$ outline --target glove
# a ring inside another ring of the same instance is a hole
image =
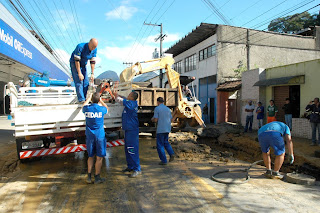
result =
[[[294,160],[294,155],[290,155],[290,164],[293,164]]]

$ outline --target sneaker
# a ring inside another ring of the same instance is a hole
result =
[[[143,172],[139,171],[135,171],[130,175],[129,176],[130,178],[134,178],[141,174]]]
[[[104,182],[107,180],[105,178],[101,178],[100,175],[95,175],[95,179],[94,183],[97,184],[99,184]]]
[[[272,177],[272,171],[271,170],[267,170],[264,174],[265,177],[270,178]]]
[[[160,163],[159,161],[159,165],[167,165],[167,163],[165,163],[161,161]]]
[[[123,169],[122,172],[124,173],[128,172],[132,172],[134,170],[127,168],[125,169]]]
[[[86,180],[86,183],[91,184],[92,184],[91,174],[89,177],[89,174]]]
[[[174,161],[175,155],[170,155],[170,157],[169,162],[170,162]]]
[[[272,174],[271,178],[274,179],[283,179],[283,175],[281,175],[279,171],[273,171]]]

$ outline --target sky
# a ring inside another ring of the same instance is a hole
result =
[[[19,0],[22,4],[51,46],[67,65],[72,52],[78,43],[87,42],[92,38],[97,38],[99,42],[95,74],[96,78],[101,72],[112,70],[119,73],[127,66],[122,62],[131,62],[144,61],[152,58],[152,52],[159,47],[159,42],[154,40],[160,35],[160,27],[144,25],[142,23],[163,24],[163,31],[166,36],[163,42],[164,51],[189,33],[203,22],[215,24],[224,24],[255,29],[266,30],[269,22],[275,18],[302,12],[318,4],[318,0],[209,0],[217,8],[221,15],[217,16],[204,0],[81,0]],[[319,7],[308,11],[314,13],[319,12]],[[7,0],[0,0],[9,10]],[[285,14],[300,6],[302,7],[290,13]]]

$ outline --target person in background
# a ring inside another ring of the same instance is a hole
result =
[[[264,105],[263,107],[261,102],[258,102],[258,106],[256,110],[257,116],[257,118],[259,129],[263,126],[264,112]]]
[[[82,110],[85,115],[86,119],[86,132],[85,130],[86,138],[86,144],[88,155],[88,162],[87,160],[88,168],[88,176],[86,182],[88,183],[92,183],[91,177],[91,173],[94,162],[94,157],[96,154],[95,173],[95,184],[104,182],[106,178],[101,178],[100,175],[102,164],[103,159],[106,155],[106,141],[104,127],[104,115],[108,113],[108,108],[106,104],[101,100],[99,93],[95,93],[90,95],[83,105],[83,110]],[[91,100],[92,104],[88,105]],[[98,105],[99,101],[102,106]]]
[[[208,123],[208,108],[207,104],[205,104],[202,111],[203,113],[203,119],[205,123]]]
[[[245,112],[247,113],[246,118],[246,123],[245,127],[244,132],[247,132],[249,127],[249,131],[252,132],[253,118],[253,112],[255,108],[255,106],[253,105],[251,100],[249,100],[247,105],[245,107]]]
[[[310,101],[306,108],[307,113],[308,112],[311,112],[310,117],[310,122],[312,130],[312,143],[309,145],[316,146],[317,144],[317,140],[316,133],[318,130],[318,144],[320,147],[320,107],[319,98],[314,98],[314,101]]]
[[[90,80],[93,81],[94,75],[94,71],[96,60],[97,49],[98,43],[97,39],[93,38],[87,43],[81,43],[77,45],[75,49],[72,53],[70,59],[70,64],[72,77],[74,81],[78,100],[79,103],[83,103],[85,101],[89,85],[89,82],[86,69],[87,61],[90,60],[91,70],[91,75]]]
[[[285,114],[285,121],[286,125],[290,128],[290,131],[292,131],[292,104],[290,103],[290,99],[288,98],[286,98],[286,102],[285,105],[281,108],[284,110]]]
[[[267,108],[267,123],[269,123],[275,121],[276,121],[276,117],[278,112],[278,108],[275,106],[274,101],[275,100],[270,100],[269,104],[270,102],[270,104]]]
[[[141,171],[139,155],[139,128],[138,113],[137,115],[138,109],[138,102],[137,104],[138,93],[132,91],[127,98],[119,96],[117,93],[114,93],[117,102],[123,104],[124,108],[122,115],[122,128],[125,132],[125,152],[127,164],[127,168],[122,171],[124,172],[134,172],[128,177],[134,178],[141,174]]]
[[[156,136],[157,140],[157,149],[159,157],[161,161],[158,165],[167,165],[167,160],[166,156],[165,151],[166,150],[170,156],[169,162],[172,162],[174,159],[174,152],[169,142],[168,141],[169,134],[171,131],[171,121],[172,117],[171,112],[169,108],[163,104],[165,100],[161,97],[157,97],[157,106],[154,111],[154,115],[151,121],[157,123],[157,132]]]
[[[282,165],[284,161],[285,155],[285,143],[283,138],[285,138],[290,159],[290,164],[293,164],[294,160],[293,147],[290,130],[288,126],[281,122],[275,121],[262,126],[258,131],[258,138],[259,142],[262,152],[263,160],[267,170],[264,176],[271,178],[281,179],[284,177],[279,172]],[[274,149],[275,158],[274,167],[274,171],[271,170],[271,166],[270,147]]]

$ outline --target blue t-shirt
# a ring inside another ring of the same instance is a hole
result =
[[[123,106],[125,107],[122,114],[122,129],[125,130],[135,130],[139,129],[139,125],[138,116],[137,111],[138,113],[138,105],[137,101],[127,100],[128,99],[123,99]]]
[[[258,135],[259,135],[264,132],[273,131],[279,132],[283,137],[286,134],[291,135],[291,134],[290,130],[288,126],[282,122],[276,121],[269,123],[261,127],[258,131]]]
[[[171,132],[171,121],[172,117],[171,112],[169,108],[163,104],[160,104],[160,105],[156,107],[154,111],[154,115],[153,117],[158,119],[157,126],[157,133],[167,133]]]
[[[72,53],[70,58],[70,62],[72,63],[76,62],[75,61],[74,57],[80,57],[80,65],[81,67],[85,67],[86,65],[88,60],[93,59],[91,58],[96,57],[97,52],[97,48],[92,51],[89,50],[88,43],[82,43],[78,44],[74,51]]]
[[[264,107],[262,106],[259,107],[259,105],[256,110],[256,113],[258,111],[262,111],[259,113],[257,113],[257,119],[263,119],[264,117]]]
[[[90,133],[95,134],[95,130],[104,130],[104,115],[107,114],[107,108],[104,107],[94,103],[94,104],[84,106],[83,109],[83,113],[85,114],[86,120],[86,134]]]

